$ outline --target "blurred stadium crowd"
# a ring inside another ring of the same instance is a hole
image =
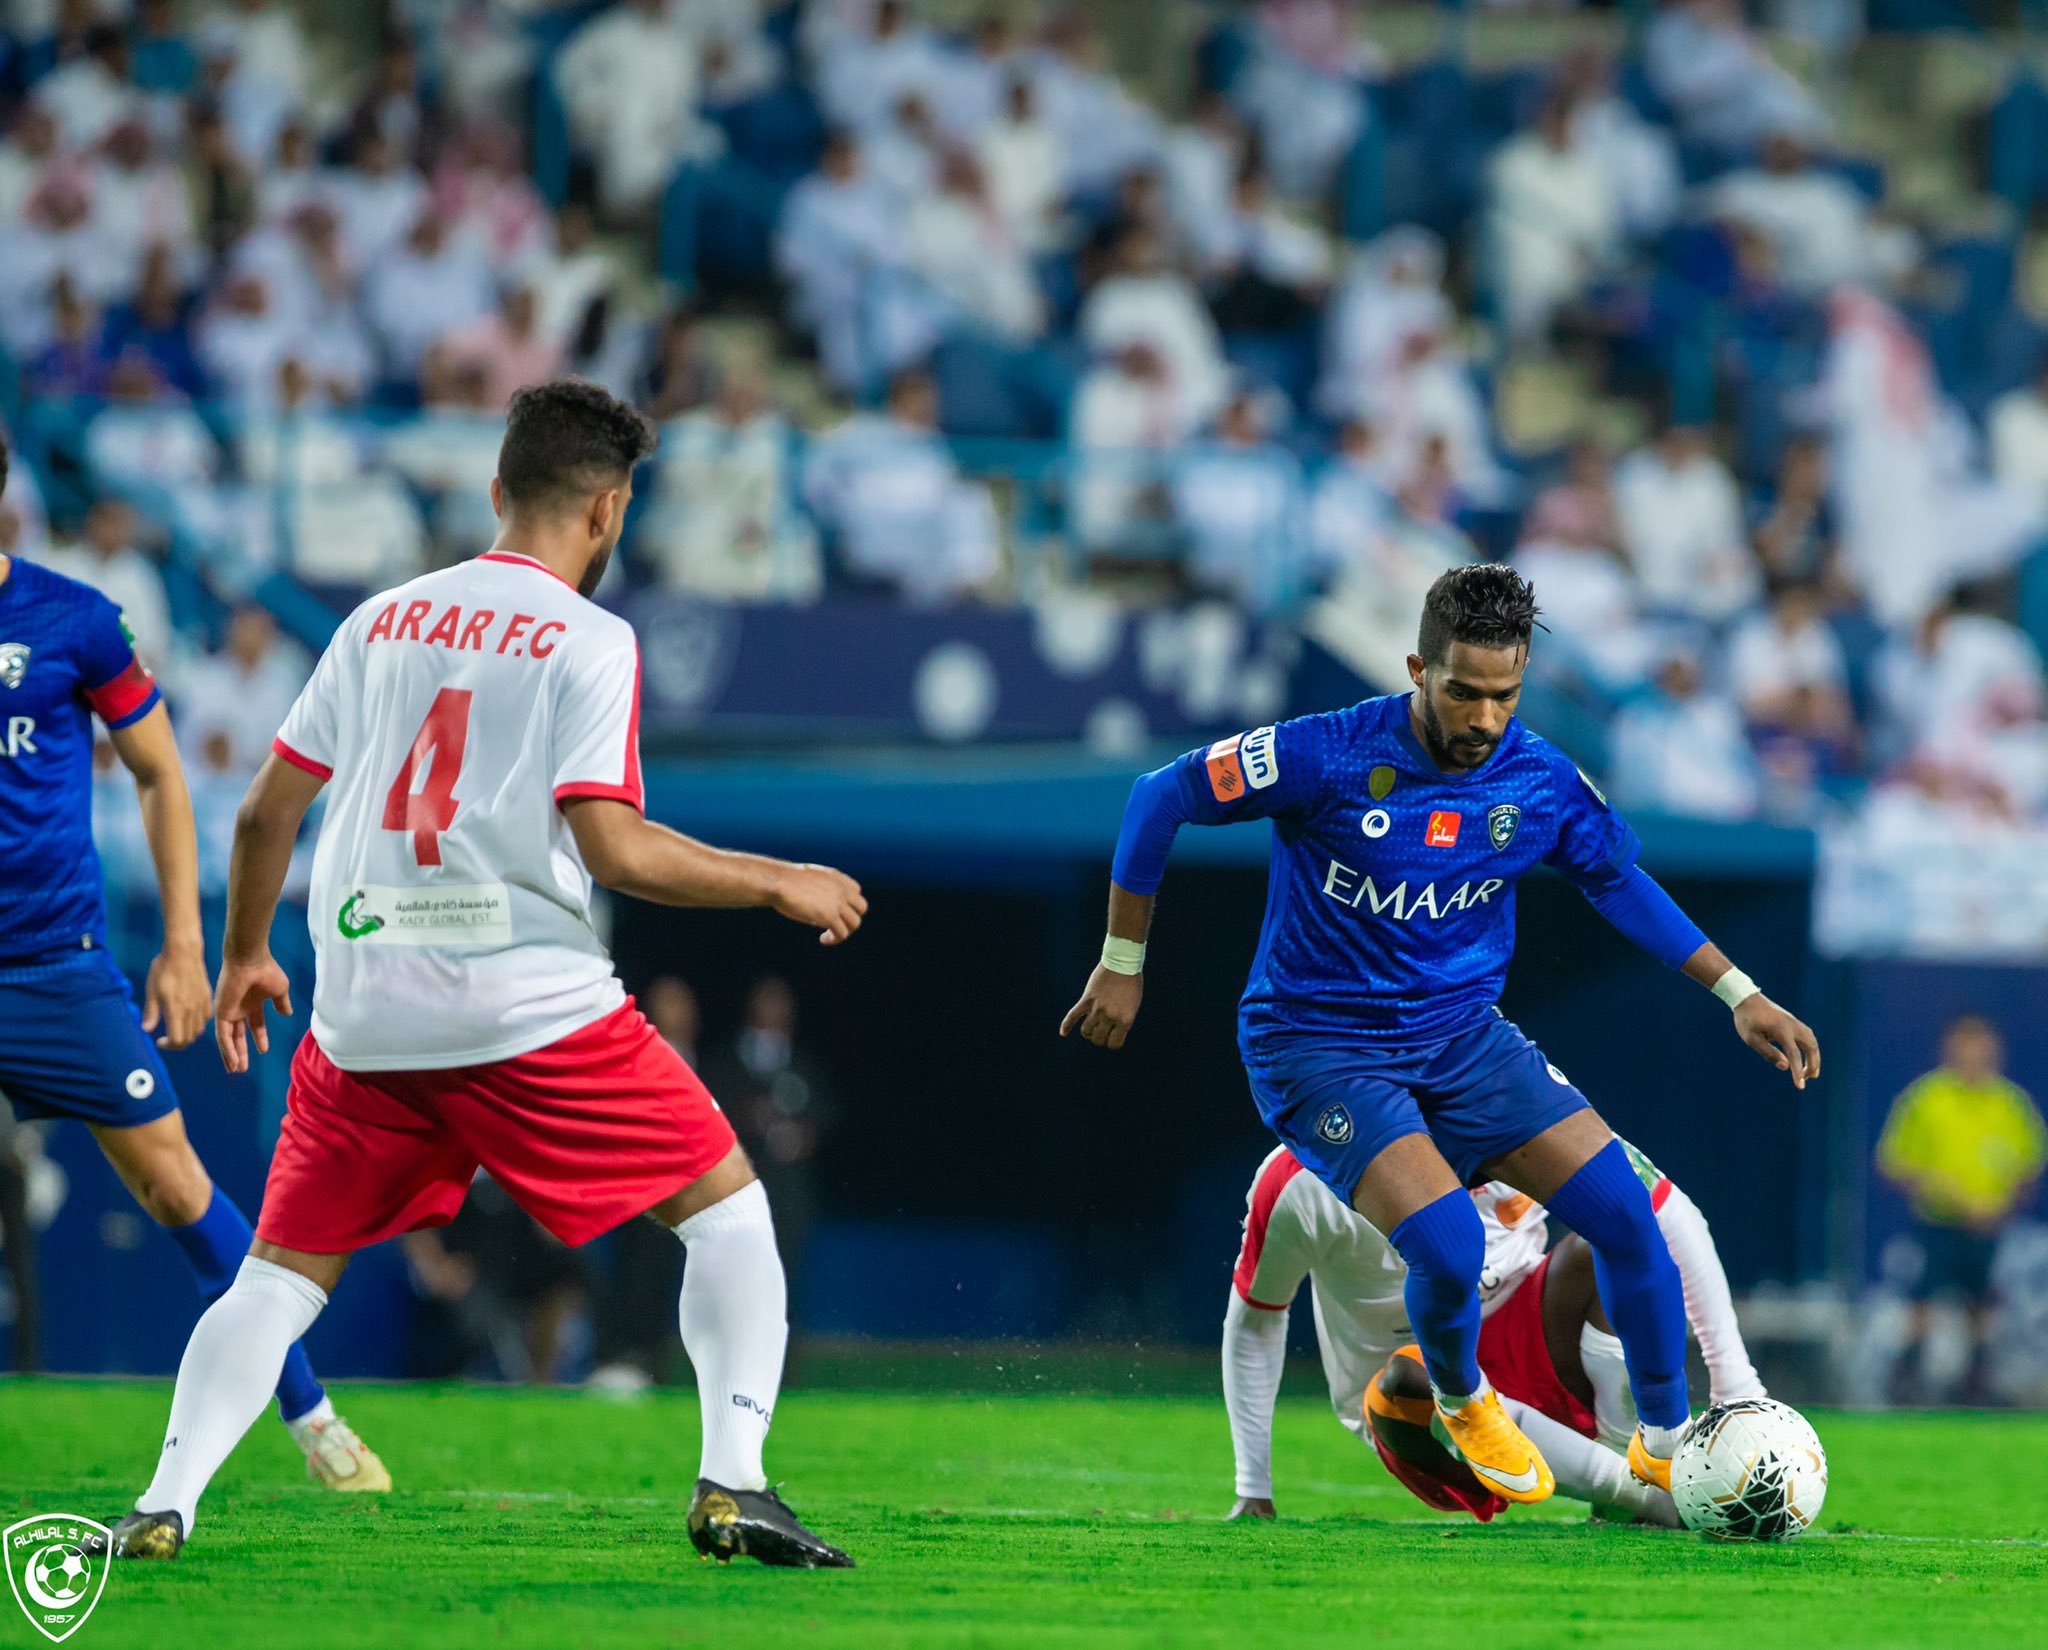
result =
[[[1418,589],[1455,559],[1509,554],[1535,578],[1552,635],[1538,656],[1558,729],[1634,808],[1710,818],[1839,821],[1833,917],[1843,949],[1867,943],[1868,879],[1932,851],[2035,855],[2048,824],[2041,636],[2048,630],[2048,261],[2028,223],[2042,178],[2039,85],[2004,61],[1974,88],[1975,150],[1927,116],[1874,120],[1892,87],[1860,0],[1787,4],[1767,37],[1727,0],[1584,13],[1460,13],[1315,0],[1140,8],[747,0],[401,0],[380,12],[146,0],[19,0],[0,39],[0,344],[18,465],[0,540],[115,591],[172,688],[202,770],[243,778],[302,661],[248,605],[351,596],[486,543],[497,412],[517,384],[572,369],[636,397],[665,428],[619,577],[728,602],[1032,603],[1084,590],[1121,605],[1219,603],[1302,628],[1374,682],[1398,683]],[[1962,925],[2038,946],[2048,918],[2021,899]],[[1924,943],[1938,949],[1954,899],[1931,889]]]

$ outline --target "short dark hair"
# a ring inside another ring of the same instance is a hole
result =
[[[653,452],[659,436],[646,416],[595,384],[580,379],[562,378],[518,390],[511,399],[497,473],[505,500],[514,507],[548,509],[567,505],[625,482],[634,467]]]
[[[1426,595],[1419,629],[1418,652],[1426,664],[1442,664],[1453,641],[1490,649],[1528,646],[1539,614],[1531,583],[1506,564],[1489,563],[1458,566],[1439,576]]]
[[[0,495],[4,493],[9,474],[10,464],[10,448],[4,436],[0,436]]]

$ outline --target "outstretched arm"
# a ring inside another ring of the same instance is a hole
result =
[[[1667,1179],[1657,1211],[1657,1221],[1680,1273],[1687,1317],[1710,1375],[1710,1401],[1720,1403],[1764,1395],[1764,1387],[1747,1352],[1733,1305],[1731,1291],[1706,1219],[1682,1189]]]
[[[290,1016],[288,977],[270,954],[269,938],[276,907],[303,819],[325,783],[325,778],[274,754],[267,757],[238,810],[229,876],[227,925],[223,945],[223,966],[215,997],[216,1041],[226,1069],[232,1074],[247,1071],[251,1037],[258,1052],[269,1052],[266,1006]]]
[[[204,1028],[211,1002],[198,897],[196,833],[191,802],[168,713],[160,702],[137,720],[108,732],[116,754],[134,777],[143,826],[157,876],[164,934],[162,950],[150,966],[145,987],[142,1029],[152,1033],[162,1026],[158,1046],[176,1050],[191,1044]]]
[[[1081,1000],[1066,1014],[1059,1031],[1063,1038],[1078,1029],[1086,1041],[1113,1049],[1122,1048],[1142,1001],[1144,955],[1158,887],[1178,829],[1189,818],[1179,778],[1180,761],[1143,775],[1135,782],[1126,807],[1113,864],[1106,938],[1100,964],[1093,970]]]
[[[1821,1057],[1815,1032],[1802,1021],[1764,994],[1750,977],[1735,966],[1718,947],[1707,941],[1686,962],[1682,971],[1730,1006],[1737,1035],[1763,1058],[1791,1076],[1795,1088],[1803,1090],[1808,1080],[1820,1077]]]
[[[1113,1049],[1122,1047],[1140,1006],[1145,948],[1155,895],[1181,824],[1218,825],[1279,816],[1306,806],[1316,794],[1321,764],[1321,719],[1307,718],[1255,729],[1186,754],[1135,781],[1123,817],[1113,864],[1109,920],[1102,956],[1080,1001],[1065,1015],[1059,1032],[1064,1038],[1078,1028],[1087,1041]]]
[[[1808,1079],[1820,1075],[1820,1054],[1813,1030],[1768,997],[1691,921],[1657,882],[1635,864],[1620,869],[1572,876],[1595,908],[1620,932],[1650,954],[1709,989],[1732,1009],[1737,1033],[1756,1053],[1791,1075],[1795,1088],[1803,1089]]]
[[[1235,1456],[1235,1503],[1230,1518],[1275,1518],[1271,1462],[1273,1416],[1285,1365],[1288,1312],[1251,1307],[1234,1288],[1230,1295],[1224,1325],[1222,1352],[1223,1389]]]
[[[768,907],[795,922],[820,929],[821,944],[841,944],[859,928],[868,906],[857,882],[833,868],[717,849],[645,819],[630,803],[610,799],[569,797],[561,805],[592,878],[608,889],[670,906],[712,908]]]

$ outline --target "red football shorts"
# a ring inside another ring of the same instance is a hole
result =
[[[1546,1255],[1536,1268],[1483,1323],[1478,1346],[1478,1361],[1483,1372],[1501,1394],[1526,1404],[1546,1416],[1591,1438],[1597,1435],[1596,1417],[1562,1382],[1552,1362],[1544,1331],[1542,1299],[1552,1256]]]
[[[736,1145],[735,1133],[703,1083],[629,1000],[613,1013],[543,1048],[492,1064],[439,1070],[346,1072],[333,1065],[310,1034],[303,1038],[293,1061],[286,1116],[269,1173],[257,1232],[267,1242],[308,1253],[348,1253],[416,1228],[447,1224],[459,1210],[480,1165],[546,1229],[566,1244],[580,1245],[654,1206],[716,1166]]]

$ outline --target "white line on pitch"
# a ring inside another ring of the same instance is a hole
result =
[[[943,1515],[960,1519],[990,1518],[1053,1520],[1114,1518],[1142,1522],[1199,1523],[1213,1521],[1209,1513],[1178,1514],[1166,1519],[1155,1513],[1127,1510],[1113,1512],[1001,1507],[947,1507]],[[551,1504],[579,1502],[627,1506],[672,1507],[682,1504],[683,1497],[629,1496],[579,1492],[502,1491],[482,1489],[453,1489],[423,1493],[483,1500]],[[2048,1549],[2048,1539],[1917,1535],[1864,1530],[1836,1531],[1810,1531],[1802,1540],[1849,1540],[1949,1546]],[[1463,1525],[1454,1519],[1379,1519],[1372,1523],[1405,1528],[1455,1530]],[[1354,1493],[1350,1487],[1329,1486],[1330,1493]],[[1366,1487],[1366,1495],[1378,1493],[1371,1487]],[[1297,1519],[1284,1522],[1316,1522]]]

